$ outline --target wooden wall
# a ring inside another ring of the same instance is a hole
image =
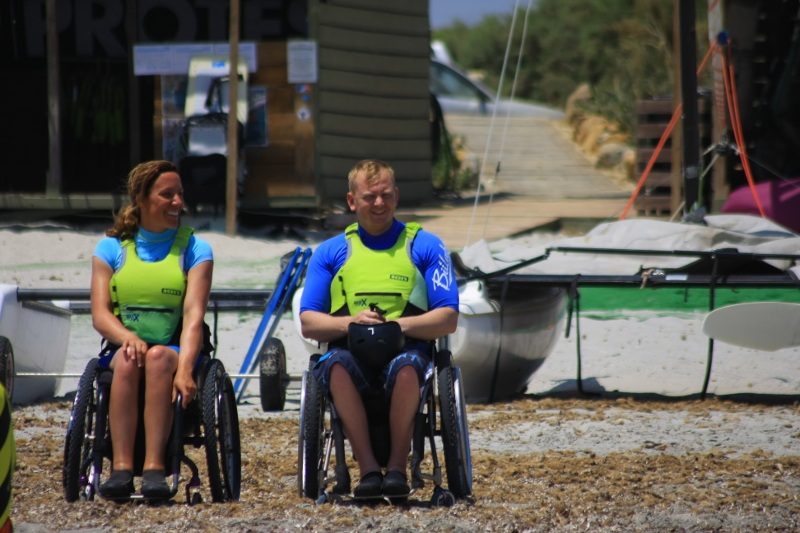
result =
[[[257,43],[257,71],[249,74],[248,87],[261,86],[266,87],[267,99],[267,146],[247,146],[244,151],[244,163],[246,174],[240,204],[242,210],[293,207],[317,207],[319,203],[314,176],[314,126],[313,115],[307,119],[301,119],[298,112],[301,108],[314,109],[314,86],[308,86],[305,95],[301,94],[297,85],[287,83],[286,41]],[[153,122],[155,151],[157,157],[163,157],[162,145],[163,135],[162,125],[161,82],[157,76],[154,94],[156,111]]]
[[[323,207],[345,204],[347,173],[356,162],[365,158],[382,158],[393,165],[404,203],[410,204],[432,197],[429,74],[430,45],[428,0],[406,0],[402,2],[386,2],[382,0],[309,0],[310,38],[318,43],[318,83],[306,86],[307,92],[301,93],[298,85],[288,83],[286,41],[257,43],[257,71],[250,74],[248,85],[267,87],[268,146],[246,148],[245,163],[247,171],[240,205],[243,210],[291,207]],[[160,85],[156,82],[154,125],[156,153],[161,151]],[[301,108],[311,113],[300,113]]]
[[[318,190],[324,204],[343,203],[346,192],[346,175],[360,158],[382,158],[394,167],[404,204],[432,197],[430,125],[428,120],[430,107],[428,83],[430,48],[428,0],[407,0],[403,2],[379,2],[375,0],[312,0],[312,36],[318,41],[319,59],[319,81],[317,85],[316,148],[316,167]]]
[[[250,75],[249,86],[267,86],[267,118],[269,145],[265,147],[247,147],[246,154],[247,174],[241,208],[289,207],[315,205],[317,201],[314,178],[314,128],[313,115],[307,119],[300,119],[300,108],[314,110],[314,86],[308,86],[305,98],[296,85],[287,83],[286,41],[258,43],[257,48],[258,70]]]

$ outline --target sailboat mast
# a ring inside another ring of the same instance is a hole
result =
[[[684,216],[698,208],[700,165],[700,149],[697,93],[696,26],[695,0],[678,0],[679,43],[680,57],[680,84],[683,115],[682,120],[682,149],[683,163],[682,167],[684,190]]]

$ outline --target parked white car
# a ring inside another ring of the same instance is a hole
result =
[[[497,106],[497,117],[514,116],[537,116],[547,118],[563,118],[563,112],[547,106],[505,99],[495,100],[495,94],[479,82],[474,80],[452,63],[448,64],[432,56],[430,66],[430,92],[435,95],[444,114],[478,115],[491,116]]]

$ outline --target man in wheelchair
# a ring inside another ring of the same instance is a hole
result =
[[[458,292],[449,254],[441,240],[414,223],[403,224],[394,217],[399,198],[393,169],[383,161],[371,159],[358,162],[348,174],[349,190],[346,197],[349,208],[355,212],[357,222],[340,234],[320,244],[309,262],[301,303],[300,316],[303,336],[328,344],[329,350],[314,365],[313,374],[324,392],[329,395],[338,414],[360,471],[360,481],[352,493],[357,498],[401,497],[409,494],[407,466],[416,415],[434,341],[455,331],[458,318]],[[377,458],[370,439],[364,394],[377,386],[383,388],[389,403],[390,450],[385,465]],[[359,339],[365,342],[365,351],[357,348]],[[378,342],[367,341],[377,333]]]
[[[206,341],[204,321],[212,279],[213,256],[210,244],[192,234],[191,228],[179,227],[179,218],[184,206],[181,180],[176,168],[170,161],[150,161],[136,166],[128,176],[129,205],[122,208],[107,236],[98,243],[92,259],[91,306],[93,325],[110,347],[101,354],[100,365],[114,370],[110,396],[109,420],[113,452],[112,473],[99,489],[101,496],[114,499],[127,498],[133,493],[134,449],[138,420],[139,395],[143,389],[145,446],[141,493],[144,498],[168,498],[172,495],[165,476],[165,452],[172,425],[174,409],[172,405],[180,393],[185,408],[198,392],[192,372]]]

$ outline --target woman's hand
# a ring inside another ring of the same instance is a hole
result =
[[[173,383],[173,388],[172,399],[173,403],[176,401],[179,393],[182,395],[182,407],[186,408],[196,395],[197,391],[197,386],[192,376],[191,372],[186,373],[179,370],[176,374]]]
[[[145,358],[148,348],[147,343],[138,338],[136,335],[132,335],[124,339],[121,345],[120,351],[126,361],[135,360],[139,368],[144,367]]]

